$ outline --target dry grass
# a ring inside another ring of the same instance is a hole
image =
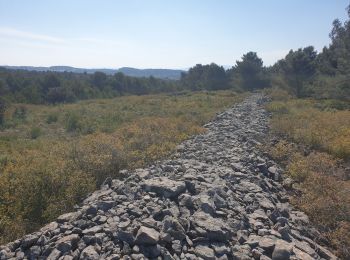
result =
[[[294,187],[302,193],[292,198],[292,203],[308,214],[311,220],[318,228],[337,254],[344,259],[350,259],[350,183],[344,165],[349,163],[350,155],[350,111],[333,109],[337,106],[343,108],[343,104],[339,105],[336,101],[323,101],[292,99],[288,98],[281,100],[279,92],[272,95],[273,101],[266,107],[272,114],[272,131],[283,139],[269,149],[270,156],[285,166],[287,174],[296,181]]]
[[[279,101],[270,103],[268,106],[268,110],[274,114],[272,121],[272,129],[278,134],[286,135],[292,140],[298,143],[302,143],[307,145],[314,149],[328,152],[336,157],[342,158],[346,160],[350,159],[350,111],[348,110],[340,111],[342,110],[321,110],[317,108],[317,102],[310,100],[301,100],[293,99],[285,102]]]
[[[15,239],[23,234],[34,230],[63,212],[72,210],[73,206],[102,183],[106,177],[118,177],[119,169],[141,167],[165,156],[172,152],[177,144],[193,135],[203,132],[202,124],[208,121],[218,112],[241,100],[243,96],[227,91],[205,93],[190,93],[176,96],[168,95],[128,96],[112,99],[104,99],[84,101],[73,104],[67,104],[54,106],[14,105],[6,112],[6,128],[0,130],[0,243]],[[25,111],[24,115],[14,112]]]

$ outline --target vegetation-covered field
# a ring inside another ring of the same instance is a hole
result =
[[[118,177],[119,169],[140,167],[171,153],[178,143],[191,136],[205,131],[201,126],[212,118],[218,112],[241,100],[242,96],[229,91],[189,93],[168,95],[128,96],[111,99],[102,99],[83,101],[73,104],[65,104],[50,106],[41,105],[13,104],[5,112],[5,123],[0,132],[0,243],[14,239],[37,228],[63,212],[69,211],[90,192],[94,190],[108,177]]]
[[[350,179],[349,170],[350,154],[350,118],[349,103],[336,100],[322,100],[300,99],[291,98],[282,90],[271,92],[273,100],[266,108],[273,114],[271,125],[273,132],[281,137],[280,141],[269,149],[271,156],[285,166],[287,174],[296,182],[294,186],[297,190],[292,202],[308,214],[310,218],[323,234],[322,239],[326,239],[336,250],[339,256],[345,259],[350,258]]]

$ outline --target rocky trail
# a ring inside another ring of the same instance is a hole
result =
[[[261,94],[253,94],[241,103],[219,115],[205,126],[209,131],[179,145],[177,151],[171,158],[146,168],[123,173],[128,177],[122,180],[107,180],[101,188],[86,199],[74,212],[63,215],[37,232],[25,236],[0,248],[0,259],[136,259],[223,259],[337,259],[332,253],[315,242],[317,232],[309,225],[308,216],[289,205],[288,198],[281,176],[281,169],[261,153],[257,147],[268,132],[268,115],[262,105],[264,99]]]

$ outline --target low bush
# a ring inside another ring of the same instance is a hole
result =
[[[126,160],[122,145],[120,141],[116,136],[103,134],[104,133],[98,133],[86,136],[75,143],[69,155],[73,163],[74,167],[88,174],[94,178],[97,187],[102,184],[105,179],[109,177],[115,178],[119,178],[119,170],[126,167]]]
[[[273,88],[264,89],[264,93],[268,95],[273,101],[282,101],[284,102],[289,100],[293,97],[290,93],[289,91],[284,88],[280,87],[278,87],[279,85],[274,84],[275,87]],[[282,82],[281,85],[283,85]]]
[[[0,125],[1,127],[4,123],[5,119],[5,115],[6,107],[5,100],[0,97]]]
[[[286,141],[287,140],[280,140],[272,146],[269,146],[267,150],[269,154],[272,158],[280,163],[284,166],[285,166],[290,162],[292,158],[298,154],[298,151],[296,146],[291,143]]]
[[[21,105],[21,106],[15,108],[15,109],[12,116],[13,119],[22,120],[26,119],[27,115],[27,108],[25,106]]]
[[[65,124],[65,128],[67,132],[72,132],[79,131],[81,128],[81,124],[79,120],[79,115],[78,114],[73,112],[69,112],[68,114],[67,112]]]
[[[287,166],[286,171],[293,179],[300,183],[306,181],[311,174],[315,173],[320,173],[324,175],[328,175],[334,177],[338,175],[338,166],[337,168],[338,161],[328,154],[324,153],[313,152],[307,156],[302,155],[299,153],[295,153],[291,159],[292,159]]]
[[[40,127],[33,127],[32,129],[31,127],[30,134],[30,138],[33,139],[37,139],[42,133],[42,131]]]
[[[56,123],[58,120],[58,114],[54,113],[50,113],[47,117],[46,119],[46,123],[49,124]]]

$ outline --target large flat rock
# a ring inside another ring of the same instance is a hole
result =
[[[157,177],[159,178],[155,178],[149,179],[144,181],[143,185],[142,185],[145,191],[151,192],[155,192],[158,196],[168,198],[175,198],[182,193],[185,192],[186,188],[185,182],[179,181],[175,181],[165,177]]]

